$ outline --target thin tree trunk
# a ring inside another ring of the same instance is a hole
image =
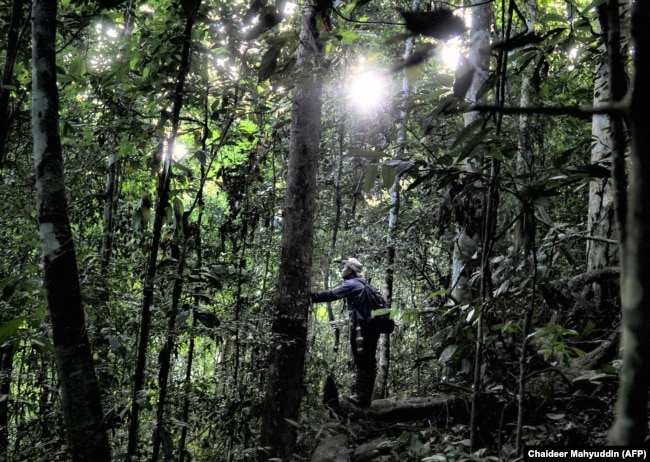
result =
[[[195,349],[195,339],[194,337],[198,323],[197,310],[200,304],[200,296],[198,293],[194,295],[194,302],[192,308],[192,325],[190,331],[190,337],[187,356],[187,362],[184,382],[185,390],[182,408],[181,421],[187,423],[189,422],[191,381]],[[194,236],[194,247],[196,254],[196,269],[201,270],[203,263],[202,240],[201,230],[204,206],[204,188],[206,177],[206,165],[207,159],[203,159],[200,163],[201,180],[195,201],[188,212],[188,216],[191,214],[195,206],[198,205],[198,214]],[[181,429],[181,435],[179,441],[179,454],[178,458],[179,462],[184,462],[186,457],[186,442],[188,430],[188,425],[183,425]],[[208,127],[209,110],[207,106],[207,97],[204,118],[204,128],[201,148],[206,153],[206,140],[209,134]],[[227,134],[227,130],[222,134],[222,139]],[[206,89],[206,98],[210,91]]]
[[[616,418],[609,435],[609,443],[616,445],[642,445],[648,433],[648,414],[647,409],[650,362],[650,271],[650,222],[647,218],[650,214],[650,159],[647,154],[650,150],[650,132],[647,128],[647,109],[650,105],[650,89],[647,84],[650,74],[647,63],[650,59],[650,32],[647,26],[650,22],[650,2],[634,2],[631,7],[631,29],[634,42],[634,64],[632,98],[630,102],[629,117],[632,133],[631,163],[629,211],[625,240],[622,293],[623,315],[622,338],[623,360],[620,378]]]
[[[198,323],[196,312],[200,302],[200,298],[197,294],[194,299],[191,334],[187,357],[187,363],[185,375],[185,381],[186,391],[183,406],[181,421],[187,423],[189,419],[191,378],[195,347],[194,333]],[[201,226],[204,206],[203,195],[203,187],[200,187],[198,194],[199,213],[197,221],[195,240],[196,260],[196,268],[201,270],[203,262],[202,255]],[[181,430],[181,435],[179,443],[179,462],[185,461],[185,448],[188,426],[184,425]],[[205,178],[205,168],[203,164],[201,167],[201,178]]]
[[[388,308],[392,307],[392,303],[394,296],[394,279],[397,248],[395,237],[399,220],[400,202],[400,175],[396,174],[390,189],[390,205],[388,225],[387,259],[385,281],[385,292]],[[390,363],[390,336],[386,334],[381,334],[378,346],[379,355],[377,375],[372,400],[386,398]],[[396,159],[402,159],[405,154],[405,147],[407,135],[407,127],[409,115],[409,99],[412,91],[409,79],[405,72],[402,78],[402,96],[403,100],[400,112],[400,127],[397,138],[398,150],[396,154]],[[404,57],[405,61],[412,55],[415,41],[413,35],[406,39]],[[420,0],[413,0],[412,11],[417,12],[420,8]]]
[[[184,273],[190,236],[186,234],[183,238],[181,254],[178,262],[176,277],[173,284],[171,305],[168,316],[167,337],[159,355],[158,395],[157,418],[156,428],[153,439],[152,460],[157,461],[159,457],[160,446],[162,438],[167,430],[164,424],[164,420],[165,408],[167,404],[167,394],[169,374],[171,367],[171,355],[174,348],[176,333],[176,320],[178,313],[183,287]],[[165,454],[165,460],[168,460],[170,454]]]
[[[10,104],[11,85],[13,85],[14,73],[14,66],[17,54],[20,47],[20,30],[25,19],[24,6],[24,0],[13,0],[11,16],[7,33],[7,40],[6,44],[4,66],[0,88],[0,168],[2,168],[5,159],[8,137],[11,124]]]
[[[108,160],[108,170],[106,178],[104,201],[103,228],[102,239],[101,266],[104,278],[108,278],[106,271],[110,264],[112,255],[115,221],[115,216],[117,209],[119,199],[121,171],[121,163],[117,153],[119,145],[119,137],[114,130],[112,130],[111,143],[111,153]],[[130,0],[125,7],[124,15],[125,23],[123,37],[127,39],[131,37],[135,21],[135,13],[133,0]],[[108,302],[108,287],[106,287],[104,297]],[[119,109],[116,115],[116,122],[121,115]]]
[[[110,461],[111,455],[106,433],[103,426],[103,414],[98,383],[95,374],[91,350],[87,335],[75,250],[67,209],[62,150],[59,129],[59,110],[55,48],[56,38],[57,0],[35,0],[33,4],[32,51],[33,66],[32,83],[32,117],[37,206],[44,272],[44,283],[51,320],[56,364],[61,391],[62,408],[71,457],[73,461]]]
[[[307,334],[308,309],[310,301],[314,222],[314,212],[321,126],[322,83],[318,72],[313,69],[322,54],[322,45],[318,42],[317,19],[312,4],[304,6],[297,63],[302,72],[302,77],[294,94],[287,184],[285,198],[279,276],[271,336],[277,340],[271,351],[270,362],[261,433],[261,445],[268,449],[270,457],[278,457],[284,460],[290,460],[296,443],[296,429],[294,423],[299,420],[300,403],[302,398]]]
[[[474,76],[467,95],[470,100],[478,102],[476,97],[488,76],[490,55],[484,51],[490,48],[490,33],[492,21],[492,5],[478,0],[473,0],[472,23],[470,33],[470,39],[469,62],[474,71]],[[491,227],[483,223],[473,223],[471,227],[466,226],[459,230],[459,234],[452,257],[452,297],[459,303],[468,303],[472,298],[468,285],[468,267],[472,265],[471,258],[477,249],[481,236],[476,230],[487,231]],[[476,336],[476,348],[474,366],[473,396],[470,426],[470,439],[472,448],[475,448],[478,442],[477,434],[478,430],[478,399],[482,376],[483,319],[481,308],[488,305],[483,304],[479,310],[476,322],[477,329]],[[493,162],[493,166],[489,187],[488,200],[493,200],[490,193],[495,190],[496,178],[498,174],[498,168]],[[483,247],[482,271],[485,273],[489,269],[486,263],[490,248]],[[481,115],[474,113],[468,113],[465,117],[465,126],[474,122]],[[484,215],[489,220],[494,208],[486,203]],[[483,274],[482,278],[481,297],[486,293],[485,281],[488,275]],[[465,212],[470,216],[469,220],[477,220],[473,211],[469,210]],[[478,167],[468,162],[467,171],[474,171]],[[483,236],[484,241],[489,243],[489,237]],[[485,202],[485,198],[476,200]]]
[[[0,346],[0,395],[5,397],[0,403],[0,462],[8,462],[9,434],[8,430],[9,422],[9,397],[11,393],[11,381],[12,377],[14,353],[15,353],[14,341],[9,341]]]
[[[610,119],[610,127],[612,143],[612,178],[616,224],[619,243],[619,256],[621,260],[625,258],[626,226],[628,218],[628,209],[626,155],[628,145],[624,120],[621,115],[612,115]],[[607,46],[610,70],[609,77],[609,88],[612,102],[622,102],[628,91],[627,77],[625,67],[625,60],[622,53],[620,16],[622,15],[619,0],[609,0],[607,4],[608,31],[607,36]],[[621,266],[624,270],[625,266],[622,262]]]
[[[11,11],[11,18],[9,21],[9,27],[7,31],[7,41],[5,51],[5,59],[0,88],[0,169],[3,166],[7,151],[7,142],[9,138],[9,130],[11,126],[12,115],[9,107],[11,92],[11,87],[14,83],[14,67],[20,44],[21,29],[23,28],[26,21],[26,16],[24,10],[25,4],[25,0],[14,0]]]
[[[526,393],[526,379],[528,368],[528,357],[527,352],[529,340],[528,336],[532,325],[536,295],[536,247],[535,243],[536,227],[533,203],[523,203],[518,225],[519,230],[517,234],[522,240],[515,239],[515,248],[517,253],[522,249],[524,261],[531,263],[527,266],[531,272],[532,287],[529,304],[525,309],[521,336],[522,342],[519,360],[518,391],[517,401],[518,409],[515,439],[515,448],[516,454],[521,454],[523,433],[525,421]],[[534,122],[533,115],[525,114],[520,114],[518,124],[518,139],[519,153],[516,167],[518,176],[525,178],[529,176],[533,180],[535,176],[536,153],[535,148],[537,131]],[[537,104],[538,99],[533,81],[534,69],[529,69],[522,76],[520,99],[520,107],[530,107]],[[527,0],[526,5],[526,19],[527,33],[534,33],[537,14],[537,0]],[[508,18],[512,21],[512,15]]]
[[[178,77],[175,91],[172,115],[172,128],[162,159],[163,166],[159,178],[158,191],[149,261],[144,285],[136,368],[134,374],[131,409],[131,418],[129,428],[127,451],[127,457],[135,457],[137,448],[140,406],[137,401],[147,398],[142,396],[151,322],[151,306],[153,302],[158,253],[162,234],[162,228],[168,205],[170,190],[171,168],[171,156],[180,123],[180,113],[183,103],[183,91],[190,64],[191,38],[194,21],[194,14],[187,14],[185,29],[183,34],[184,40]]]
[[[329,290],[330,280],[330,268],[333,255],[335,251],[338,239],[338,235],[341,225],[342,202],[341,191],[341,180],[343,168],[345,125],[341,123],[338,136],[338,151],[336,160],[335,195],[335,200],[334,209],[335,214],[329,251],[327,255],[323,266],[324,280],[324,286],[325,290]],[[335,316],[332,307],[332,302],[327,302],[328,321],[334,325],[334,332],[335,338],[333,350],[336,354],[339,351],[340,343],[340,327],[334,324]]]

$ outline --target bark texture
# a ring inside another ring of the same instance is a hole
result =
[[[32,95],[34,154],[39,231],[43,256],[44,282],[51,319],[58,378],[60,383],[62,407],[70,454],[73,461],[107,461],[111,459],[108,441],[103,425],[103,416],[99,391],[86,329],[75,251],[67,210],[61,141],[59,132],[58,95],[56,76],[56,56],[55,49],[57,4],[56,0],[34,0],[32,13],[33,21],[32,34],[33,62]]]
[[[587,271],[618,265],[618,247],[607,241],[617,239],[617,212],[622,220],[625,216],[625,206],[620,205],[621,195],[624,199],[625,181],[618,178],[621,174],[625,179],[625,135],[621,116],[608,116],[595,114],[592,119],[592,135],[591,162],[597,164],[612,158],[612,178],[597,179],[590,183],[588,221],[588,228],[590,235],[601,239],[587,240]],[[599,31],[602,35],[602,43],[598,46],[604,59],[597,64],[594,88],[594,106],[605,103],[609,100],[619,101],[624,97],[627,85],[621,55],[620,21],[617,2],[610,2],[610,5],[604,4],[597,7]],[[616,281],[610,281],[606,284],[593,284],[585,294],[605,316],[611,316],[613,306],[605,304],[608,300],[617,299],[620,292],[620,284]],[[614,12],[614,17],[609,16]]]
[[[650,194],[650,159],[647,154],[650,150],[650,131],[647,127],[647,109],[650,105],[650,88],[647,84],[650,74],[647,64],[650,59],[650,32],[647,26],[650,22],[650,2],[637,2],[632,4],[631,21],[634,44],[634,77],[629,112],[632,133],[631,168],[628,211],[623,272],[622,300],[623,304],[623,326],[622,333],[623,361],[620,380],[616,419],[609,436],[609,444],[626,445],[642,445],[648,432],[648,416],[647,405],[650,380],[650,290],[650,248],[650,203],[647,199]]]
[[[24,0],[14,0],[12,4],[11,18],[9,22],[4,60],[4,64],[0,89],[0,167],[2,167],[5,159],[9,130],[11,125],[12,113],[10,109],[11,95],[10,87],[14,84],[14,66],[20,45],[20,30],[25,20],[24,4]]]
[[[316,17],[312,6],[306,5],[303,11],[297,66],[303,77],[295,91],[292,109],[291,135],[287,184],[283,213],[283,225],[278,285],[272,324],[272,331],[275,344],[271,352],[262,427],[261,445],[268,450],[270,456],[290,461],[296,441],[296,428],[290,421],[298,422],[303,380],[307,333],[308,309],[310,301],[315,199],[321,125],[321,83],[317,66],[323,48],[317,40]]]

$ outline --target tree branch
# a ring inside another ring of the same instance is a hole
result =
[[[466,112],[498,112],[502,114],[532,114],[555,115],[567,115],[586,119],[591,117],[596,114],[615,115],[622,116],[626,115],[628,108],[628,104],[624,101],[620,103],[614,103],[595,107],[587,106],[544,106],[522,107],[505,107],[490,105],[475,105],[468,108]]]

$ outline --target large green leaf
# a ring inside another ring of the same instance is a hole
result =
[[[351,148],[348,153],[348,156],[355,157],[361,157],[372,160],[377,160],[381,159],[386,156],[385,152],[380,150],[374,151],[376,150],[364,150],[356,148]]]
[[[371,164],[366,167],[364,182],[363,190],[365,193],[369,192],[372,188],[378,176],[379,168],[377,164]]]

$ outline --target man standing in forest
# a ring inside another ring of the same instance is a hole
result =
[[[334,289],[312,293],[312,302],[328,302],[346,298],[350,322],[350,344],[356,369],[354,392],[353,396],[343,396],[356,407],[367,408],[371,402],[376,372],[376,349],[380,333],[370,325],[371,315],[371,309],[367,305],[363,296],[367,282],[363,275],[363,266],[357,259],[351,258],[345,261],[341,274],[344,281],[342,285]]]

